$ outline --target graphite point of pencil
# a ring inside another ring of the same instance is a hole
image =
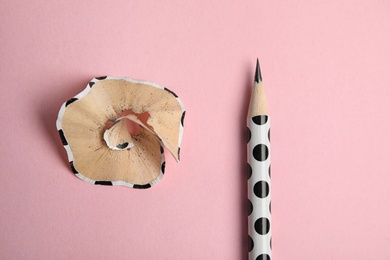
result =
[[[255,79],[250,100],[248,114],[248,118],[251,118],[255,116],[262,115],[268,115],[268,106],[266,98],[264,91],[264,88],[262,83],[262,79],[259,62],[257,58],[256,70],[255,75]]]
[[[256,69],[255,74],[255,82],[260,83],[261,80],[262,82],[262,78],[260,68],[259,61],[257,57]]]

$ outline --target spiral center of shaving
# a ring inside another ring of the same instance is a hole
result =
[[[103,136],[107,146],[113,150],[124,150],[129,149],[134,146],[132,136],[135,136],[139,134],[141,130],[140,124],[145,125],[147,120],[150,114],[148,113],[137,114],[130,110],[126,110],[121,113],[115,121],[107,121],[106,126]]]

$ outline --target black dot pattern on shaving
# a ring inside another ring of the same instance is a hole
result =
[[[68,143],[66,139],[62,130],[61,128],[58,132],[60,136],[60,138],[62,142],[63,145],[68,145]]]
[[[178,160],[180,160],[180,146],[178,149]]]
[[[89,82],[89,87],[92,88],[92,86],[96,83],[94,82]]]
[[[177,98],[178,96],[172,91],[167,88],[164,87],[164,91],[165,90],[172,94],[173,95]]]
[[[267,123],[268,119],[268,116],[264,115],[260,115],[252,117],[252,120],[255,124],[260,125],[265,125],[263,124]]]
[[[262,254],[258,256],[257,255],[256,260],[271,260],[270,256],[267,254]]]
[[[95,181],[95,185],[99,185],[112,186],[113,185],[111,181]]]
[[[262,144],[259,144],[255,146],[253,150],[253,157],[258,161],[263,161],[267,160],[269,152],[268,147],[266,145]]]
[[[256,232],[261,235],[265,235],[269,232],[270,228],[270,221],[266,218],[265,217],[257,219],[254,225]]]
[[[145,185],[138,184],[134,184],[133,188],[142,189],[146,189],[151,187],[151,185],[149,184],[143,184]]]
[[[270,165],[268,170],[269,174],[270,179],[271,177],[271,165]]]
[[[162,155],[164,153],[164,149],[160,144],[160,151]]]
[[[248,198],[248,216],[252,214],[251,213],[253,212],[253,206],[250,200]]]
[[[66,107],[72,103],[78,100],[77,98],[72,98],[66,102],[65,107]]]
[[[251,252],[253,249],[254,245],[253,238],[252,240],[251,236],[248,235],[248,252]]]
[[[181,124],[184,128],[184,120],[186,112],[185,110],[182,114],[181,119]]]
[[[272,236],[270,239],[270,247],[272,250]]]
[[[161,171],[164,175],[165,169],[165,163],[166,165],[165,161],[164,161],[161,166]]]
[[[72,160],[70,163],[69,161],[70,167],[71,169],[74,174],[77,174],[78,172],[74,166],[74,164]]]
[[[252,175],[252,168],[250,164],[248,162],[247,164],[247,179],[251,179],[250,178]]]
[[[128,142],[124,142],[126,143],[119,144],[116,146],[117,148],[122,149],[126,148],[129,144]]]
[[[265,181],[258,181],[254,186],[254,192],[256,196],[260,198],[264,198],[268,196],[269,192],[269,184]]]
[[[97,80],[103,80],[107,78],[107,76],[103,76],[99,77],[96,77]]]
[[[247,126],[247,132],[246,139],[247,137],[247,142],[248,144],[251,139],[251,132],[249,128]]]

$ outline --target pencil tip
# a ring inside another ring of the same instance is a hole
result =
[[[256,67],[255,76],[255,80],[258,84],[261,80],[262,82],[262,78],[260,69],[259,60],[257,59]]]

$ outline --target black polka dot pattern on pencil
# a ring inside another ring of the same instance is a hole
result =
[[[256,160],[261,161],[265,161],[268,157],[268,152],[269,154],[268,147],[264,144],[259,144],[255,146],[253,150],[253,156]]]
[[[247,142],[248,144],[251,139],[251,132],[249,128],[247,126]]]
[[[269,255],[267,254],[263,254],[259,255],[256,259],[257,260],[270,260],[271,259]]]
[[[268,119],[268,116],[264,115],[257,115],[259,116],[254,116],[252,119],[253,122],[257,125],[265,125],[263,124],[267,123]]]
[[[271,251],[271,189],[270,148],[270,124],[268,116],[264,115],[255,116],[248,120],[247,130],[248,152],[247,179],[248,177],[248,234],[249,232],[248,245],[249,259],[270,260],[272,256]]]
[[[257,219],[254,225],[256,232],[261,235],[267,235],[270,229],[270,220],[269,222],[268,218],[263,217],[258,219]]]
[[[251,213],[253,212],[253,206],[250,200],[248,198],[248,216],[252,214]]]
[[[271,215],[271,200],[269,203],[269,211]]]
[[[270,143],[270,129],[268,132],[268,139]]]
[[[267,182],[265,181],[258,181],[254,186],[254,190],[253,190],[255,195],[259,198],[266,198],[268,196],[269,192],[269,186]]]
[[[248,238],[248,252],[251,252],[253,250],[254,244],[252,239],[249,235]]]
[[[252,169],[249,163],[247,165],[247,179],[250,179],[252,174]]]

